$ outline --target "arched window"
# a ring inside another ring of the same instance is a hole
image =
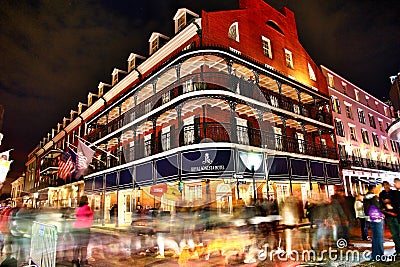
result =
[[[238,22],[234,22],[230,27],[228,33],[228,37],[238,42],[239,42],[239,35],[238,26]]]
[[[278,24],[273,21],[269,20],[266,24],[271,27],[277,31],[282,34],[284,34],[284,33],[280,27],[279,28]]]

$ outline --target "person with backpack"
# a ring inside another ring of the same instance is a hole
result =
[[[372,184],[368,186],[368,191],[364,198],[364,211],[370,224],[372,232],[372,246],[371,261],[379,261],[384,254],[384,245],[383,247],[384,239],[384,214],[382,210],[378,196],[380,192],[380,187]]]

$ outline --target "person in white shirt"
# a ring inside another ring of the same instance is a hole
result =
[[[356,218],[360,221],[360,225],[361,235],[362,240],[368,240],[368,230],[365,216],[364,209],[363,200],[363,196],[362,194],[358,194],[355,202],[354,207],[356,215]]]

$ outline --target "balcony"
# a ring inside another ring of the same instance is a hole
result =
[[[374,169],[390,171],[396,172],[400,171],[400,167],[398,164],[394,164],[385,162],[377,161],[365,158],[355,156],[351,156],[345,155],[347,156],[341,156],[340,159],[340,166],[343,168],[347,168],[356,167]]]
[[[332,117],[330,113],[321,110],[313,104],[302,103],[262,87],[257,90],[257,85],[250,81],[246,81],[235,76],[224,73],[206,72],[192,74],[182,77],[180,81],[172,84],[161,90],[154,95],[141,102],[135,107],[117,117],[106,125],[95,125],[94,129],[90,133],[87,140],[92,142],[103,137],[124,125],[128,124],[136,118],[146,115],[149,111],[160,107],[177,97],[193,91],[218,90],[233,92],[259,101],[264,103],[266,102],[272,107],[278,108],[316,120],[327,124],[332,125]],[[188,81],[192,81],[189,86],[183,86],[181,81]],[[239,89],[236,88],[239,83]]]
[[[216,142],[231,143],[263,148],[278,151],[286,152],[304,155],[333,159],[337,159],[337,155],[335,147],[326,146],[316,142],[310,141],[300,140],[293,137],[276,134],[272,132],[258,129],[239,126],[233,129],[231,124],[227,122],[217,123],[219,122],[201,122],[183,126],[181,131],[171,128],[170,132],[166,133],[160,133],[145,141],[143,135],[137,136],[134,147],[129,144],[123,144],[121,157],[124,158],[121,162],[127,162],[140,159],[148,156],[153,155],[179,147],[195,144]],[[106,165],[96,162],[96,172],[106,168]],[[109,161],[110,167],[118,166],[118,161]],[[106,158],[101,161],[107,162]],[[110,151],[114,154],[115,151]]]

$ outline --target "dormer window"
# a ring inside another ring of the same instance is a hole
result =
[[[180,31],[186,24],[186,17],[187,16],[183,15],[182,16],[178,18],[177,22],[178,26],[177,24],[177,30]]]
[[[132,53],[131,53],[128,58],[128,72],[130,72],[138,66],[145,58],[142,56]]]
[[[158,50],[159,43],[158,42],[158,37],[156,38],[154,40],[153,39],[151,43],[150,54],[151,54]]]
[[[232,24],[231,25],[228,32],[228,36],[229,38],[234,40],[238,42],[239,42],[239,35],[238,26],[238,22],[236,22]]]
[[[118,83],[118,70],[114,68],[113,72],[112,73],[112,85],[116,85],[114,84]]]
[[[103,83],[104,82],[100,82],[98,86],[98,96],[100,97],[104,95],[104,87],[106,86],[111,87],[111,85]]]
[[[175,22],[175,33],[177,33],[183,29],[193,18],[197,18],[200,16],[195,13],[185,8],[181,8],[180,10],[179,8],[173,19]]]
[[[120,77],[119,73],[122,73],[122,76],[126,75],[127,73],[124,71],[120,70],[116,68],[115,67],[112,73],[112,86],[113,86],[118,83],[119,79],[119,75]],[[124,77],[120,78],[122,79]]]
[[[152,34],[149,40],[150,48],[149,54],[151,55],[157,51],[159,49],[160,49],[163,44],[170,39],[170,38],[166,36],[159,33],[152,33]]]

